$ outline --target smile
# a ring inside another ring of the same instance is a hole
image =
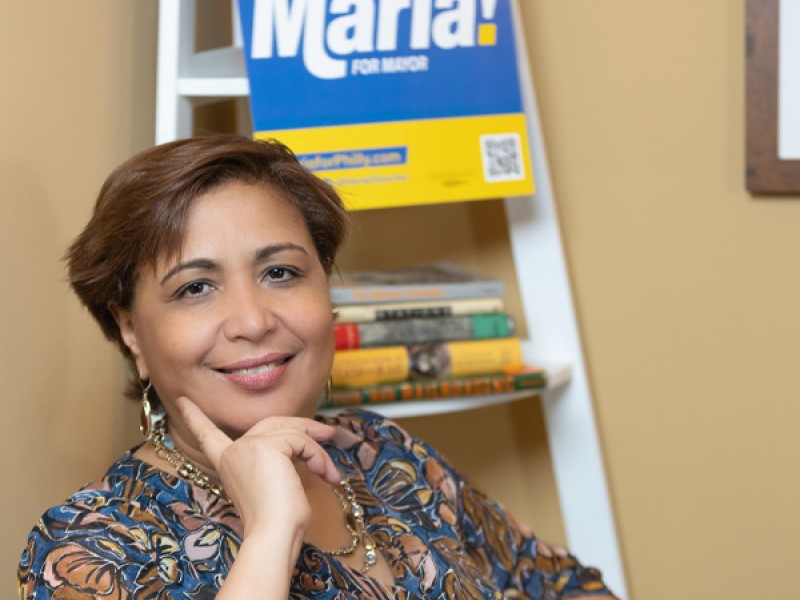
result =
[[[239,388],[250,391],[266,391],[278,385],[289,367],[293,355],[285,355],[277,358],[264,357],[260,359],[249,360],[230,365],[226,368],[220,368],[216,369],[229,383]]]
[[[269,372],[286,363],[289,359],[288,357],[277,361],[265,364],[251,367],[236,369],[218,369],[223,373],[237,375],[248,375],[265,373]]]

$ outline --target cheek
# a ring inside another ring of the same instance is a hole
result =
[[[150,322],[143,340],[142,351],[145,360],[155,368],[173,369],[185,365],[191,365],[197,362],[198,357],[202,356],[213,344],[215,334],[213,329],[205,326],[202,319],[193,319],[188,322],[185,318],[172,318],[155,319]]]
[[[312,345],[332,354],[334,350],[334,321],[331,307],[327,304],[320,305],[318,301],[309,306],[301,313],[301,317],[298,321],[298,325],[302,331],[302,335],[305,339],[308,345]]]
[[[314,329],[315,331],[315,336],[319,341],[319,345],[325,350],[333,354],[335,346],[334,329],[334,322],[330,314],[325,314],[316,321]]]

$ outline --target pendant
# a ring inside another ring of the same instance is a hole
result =
[[[375,545],[371,537],[364,533],[363,538],[365,548],[364,565],[364,572],[372,566],[376,564],[377,560],[377,550]]]

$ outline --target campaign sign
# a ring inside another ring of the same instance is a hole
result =
[[[338,187],[350,209],[471,200],[533,193],[525,118],[521,99],[511,0],[239,0],[254,131],[257,138],[276,137],[291,147],[306,166]]]

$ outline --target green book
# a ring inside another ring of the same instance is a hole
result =
[[[401,319],[355,323],[339,323],[335,324],[336,350],[349,350],[372,347],[486,339],[511,337],[514,332],[514,321],[510,315],[503,313],[482,313],[466,315]]]

